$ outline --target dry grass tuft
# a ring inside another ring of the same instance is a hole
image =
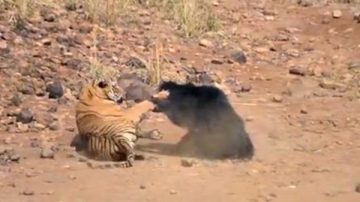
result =
[[[151,61],[152,62],[149,62],[147,66],[146,65],[147,71],[148,83],[151,85],[159,85],[161,81],[162,64],[163,58],[163,47],[161,43],[160,42],[156,42],[155,47],[153,53],[153,57]]]
[[[205,32],[210,31],[216,31],[221,28],[221,24],[213,9],[211,4],[206,0],[147,0],[144,4],[149,7],[155,8],[168,14],[169,18],[174,20],[177,25],[179,30],[183,33],[185,37],[189,37],[196,36]]]
[[[177,23],[180,30],[184,33],[186,37],[190,37],[209,31],[217,31],[221,27],[220,23],[211,6],[206,0],[179,0],[175,2],[173,12],[173,16]]]
[[[126,12],[126,8],[134,3],[134,0],[80,0],[81,5],[83,6],[86,11],[88,15],[89,20],[93,22],[103,24],[106,26],[110,26],[114,25],[121,16],[123,14]]]
[[[93,44],[91,48],[91,54],[89,58],[89,68],[88,77],[91,79],[97,79],[112,80],[114,81],[118,75],[118,70],[112,67],[104,65],[98,58],[97,55],[97,29],[96,27],[92,33]]]

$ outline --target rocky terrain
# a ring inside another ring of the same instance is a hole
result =
[[[360,201],[360,5],[358,1],[254,1],[232,0],[210,1],[208,9],[212,9],[218,18],[207,25],[209,29],[193,32],[184,25],[164,14],[163,10],[144,1],[135,5],[128,5],[122,15],[109,27],[90,19],[90,10],[75,1],[65,1],[61,4],[49,1],[33,4],[33,14],[28,18],[25,7],[13,7],[6,0],[0,2],[0,201],[8,202],[31,201],[77,202],[108,201],[243,201],[255,202],[339,201]],[[81,85],[89,75],[95,75],[99,74],[119,72],[119,83],[127,88],[129,99],[135,100],[147,98],[160,79],[182,82],[212,83],[218,85],[227,93],[232,104],[242,118],[257,150],[252,161],[209,161],[172,155],[172,149],[186,131],[175,126],[162,114],[150,112],[143,128],[158,128],[164,136],[162,140],[139,140],[138,151],[149,157],[145,160],[137,162],[134,167],[127,169],[93,169],[74,158],[70,142],[77,132],[74,116],[74,108]],[[139,78],[135,83],[123,82],[124,78]]]

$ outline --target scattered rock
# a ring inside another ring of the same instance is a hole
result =
[[[292,57],[299,57],[300,56],[300,52],[296,49],[290,49],[286,51],[286,54]]]
[[[131,57],[125,64],[126,66],[131,67],[137,69],[145,69],[147,66],[145,61],[137,57]]]
[[[36,122],[45,126],[49,126],[51,122],[52,123],[54,121],[54,117],[51,114],[47,113],[36,113],[34,117],[34,118],[36,121]]]
[[[6,153],[7,149],[6,147],[2,146],[0,146],[0,155],[2,155]]]
[[[274,40],[277,41],[289,41],[290,39],[290,37],[286,34],[278,34],[277,37],[276,35]]]
[[[360,60],[356,60],[349,62],[348,67],[350,69],[360,69]]]
[[[219,65],[223,64],[223,61],[220,59],[215,58],[210,61],[212,62],[210,63]]]
[[[358,183],[355,188],[355,192],[360,193],[360,183]]]
[[[50,124],[49,125],[49,129],[54,131],[59,130],[60,127],[58,122],[56,121],[55,121]]]
[[[33,119],[33,114],[31,110],[26,108],[24,109],[22,109],[18,115],[17,114],[16,121],[18,122],[25,123],[23,124],[30,123]]]
[[[335,82],[335,81],[327,79],[323,79],[319,84],[319,85],[321,88],[334,90],[343,86],[342,84],[338,83]]]
[[[247,122],[251,122],[254,121],[254,117],[248,116],[249,117],[245,117],[245,121]]]
[[[58,108],[57,106],[51,106],[48,110],[48,112],[53,113],[57,112]]]
[[[168,192],[172,195],[178,194],[177,193],[177,191],[173,190],[171,190]]]
[[[46,39],[42,39],[41,42],[42,44],[46,46],[50,46],[52,42],[50,38],[44,38]]]
[[[5,40],[1,40],[0,38],[0,50],[4,50],[8,48],[7,42]]]
[[[308,73],[308,69],[302,66],[292,66],[291,68],[290,66],[289,72],[290,74],[302,76],[306,76]]]
[[[240,86],[240,87],[237,92],[250,92],[252,88],[252,86],[248,83],[242,83]]]
[[[355,14],[354,12],[354,20],[358,22],[356,23],[360,23],[360,12],[356,12]]]
[[[275,20],[275,17],[273,16],[264,16],[264,19],[267,21],[271,21]]]
[[[73,180],[77,179],[77,177],[73,175],[71,175],[70,174],[69,179]]]
[[[142,189],[146,189],[146,186],[144,185],[140,185],[139,188]]]
[[[206,72],[202,72],[196,75],[199,78],[195,78],[195,81],[189,81],[192,82],[197,82],[204,85],[204,84],[207,85],[211,85],[214,81],[212,77],[207,73]]]
[[[62,62],[61,64],[66,66],[71,69],[76,70],[78,71],[82,69],[82,60],[73,58]]]
[[[303,106],[300,110],[300,113],[305,114],[309,113],[308,112],[308,110],[304,107]]]
[[[65,4],[65,9],[68,11],[75,11],[77,8],[76,2],[74,1],[67,1]]]
[[[243,51],[238,50],[234,52],[231,55],[231,60],[233,60],[238,63],[241,64],[245,64],[247,61],[247,59]]]
[[[74,132],[75,130],[75,128],[70,126],[65,129],[65,130],[70,132]]]
[[[35,122],[33,125],[33,128],[40,130],[42,130],[46,128],[46,126],[40,123]]]
[[[314,5],[314,0],[298,0],[298,2],[297,0],[298,4],[304,7],[310,7]]]
[[[197,164],[197,161],[196,161],[192,159],[182,159],[181,161],[181,165],[184,167],[191,167]]]
[[[272,99],[274,102],[279,103],[283,102],[283,97],[279,95],[274,95]]]
[[[83,25],[79,26],[79,32],[85,34],[87,34],[93,31],[93,26],[89,25]]]
[[[47,85],[46,90],[49,94],[49,98],[54,99],[55,99],[59,98],[63,96],[64,92],[61,82],[57,81],[56,81],[52,83]]]
[[[14,162],[19,162],[20,158],[21,158],[19,154],[14,153],[14,154],[9,155],[9,159]]]
[[[21,194],[27,196],[33,196],[34,195],[34,191],[27,189],[23,191],[19,194]]]
[[[338,10],[333,10],[332,14],[333,18],[341,18],[342,16],[342,14],[341,10],[336,9]]]
[[[11,99],[11,103],[15,106],[20,106],[22,102],[22,98],[20,93],[15,93]]]
[[[56,18],[56,17],[55,13],[54,13],[48,9],[45,8],[41,10],[40,13],[40,14],[44,21],[50,22],[54,22]]]
[[[31,95],[35,94],[35,91],[33,85],[29,83],[24,83],[19,86],[18,87],[18,91],[26,95]]]
[[[205,39],[201,39],[199,42],[199,45],[203,47],[207,47],[210,48],[214,47],[213,43],[209,40]]]
[[[54,151],[51,149],[46,147],[42,149],[40,155],[41,158],[48,159],[53,159],[55,155]]]
[[[18,132],[27,132],[29,130],[29,126],[26,124],[24,124],[20,122],[17,123]]]

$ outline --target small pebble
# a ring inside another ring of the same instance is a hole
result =
[[[13,97],[11,99],[11,103],[15,106],[20,106],[20,105],[22,102],[21,94],[19,93],[15,93]]]
[[[21,192],[21,194],[26,196],[30,196],[34,195],[34,191],[30,190],[25,190]]]
[[[294,75],[305,76],[308,72],[308,71],[305,67],[297,66],[292,66],[291,68],[290,66],[289,73]]]
[[[252,86],[248,83],[244,83],[242,84],[241,85],[240,92],[250,92],[252,88]]]
[[[168,192],[172,195],[178,194],[177,193],[177,191],[173,190],[171,190]]]
[[[22,109],[20,113],[17,115],[16,120],[18,122],[20,122],[24,124],[29,123],[33,120],[33,114],[30,109],[25,108],[27,109]]]
[[[37,122],[33,124],[33,126],[35,129],[42,130],[46,128],[46,126],[40,123],[37,123]]]
[[[40,156],[41,158],[48,159],[53,159],[55,155],[54,151],[49,148],[43,148],[41,151]]]
[[[46,90],[49,94],[49,98],[54,99],[62,97],[64,94],[64,90],[61,83],[58,81],[56,81],[52,83],[47,85]]]
[[[195,160],[189,159],[182,159],[181,161],[181,165],[184,167],[190,167],[194,166],[197,162]]]
[[[339,10],[333,10],[332,14],[333,18],[338,18],[342,17],[342,12]]]
[[[6,153],[7,149],[5,147],[1,146],[0,147],[0,155],[1,155],[5,153]]]
[[[199,43],[200,46],[207,47],[213,47],[214,46],[212,42],[206,39],[201,39]]]
[[[216,64],[219,65],[223,64],[223,61],[220,59],[212,59],[211,62],[212,64]]]
[[[231,57],[231,60],[233,60],[238,63],[241,64],[243,64],[247,62],[247,59],[244,52],[239,50],[238,50],[234,52],[233,52],[230,57]]]
[[[20,159],[21,158],[20,155],[17,154],[13,154],[10,156],[10,160],[14,162],[18,162]]]
[[[279,95],[274,95],[272,99],[274,102],[279,103],[283,102],[283,97]]]
[[[360,193],[360,183],[358,183],[355,188],[355,191],[358,193]]]
[[[58,122],[55,121],[50,124],[49,125],[49,129],[54,131],[59,130],[60,127],[59,126]]]
[[[146,186],[144,185],[140,185],[139,188],[142,189],[146,189]]]
[[[360,23],[360,12],[356,12],[355,14],[354,12],[354,20],[358,22],[356,23]]]
[[[309,113],[308,112],[306,108],[304,107],[303,106],[300,110],[300,113],[305,114]]]
[[[319,84],[320,87],[326,89],[334,90],[342,86],[342,85],[333,81],[328,79],[323,79],[325,80],[322,80]]]
[[[73,175],[71,175],[70,174],[69,179],[73,180],[77,179],[77,177]]]

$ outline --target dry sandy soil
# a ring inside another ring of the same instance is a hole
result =
[[[60,99],[50,99],[36,90],[39,77],[45,83],[54,79],[60,79],[67,90],[76,92],[78,65],[62,62],[74,58],[83,59],[87,52],[86,43],[90,33],[80,33],[77,28],[92,26],[86,22],[80,23],[65,15],[59,15],[55,22],[33,22],[34,30],[28,33],[16,33],[7,29],[7,22],[3,20],[0,27],[1,47],[0,73],[2,117],[0,137],[0,149],[13,148],[13,161],[0,160],[0,202],[38,202],[42,201],[61,202],[136,201],[219,201],[280,202],[323,201],[331,202],[360,201],[360,104],[359,100],[360,58],[360,24],[353,19],[353,5],[328,5],[305,7],[293,4],[268,3],[264,4],[256,3],[246,4],[242,1],[226,0],[215,8],[225,22],[222,36],[202,36],[216,45],[209,47],[200,46],[198,38],[186,40],[176,36],[171,28],[159,18],[155,17],[150,25],[135,27],[120,27],[116,30],[102,35],[103,47],[98,56],[115,66],[128,59],[131,51],[141,55],[145,50],[141,48],[144,38],[158,36],[166,39],[165,54],[177,65],[179,60],[184,64],[210,69],[220,74],[225,86],[232,90],[229,96],[233,106],[244,120],[256,149],[254,158],[250,161],[210,161],[198,159],[189,167],[182,165],[184,157],[172,155],[168,153],[186,131],[175,126],[162,114],[151,113],[146,122],[146,127],[159,129],[165,136],[162,140],[139,140],[139,148],[150,159],[136,162],[134,167],[127,169],[93,169],[69,156],[71,139],[76,133],[74,114],[75,98],[68,94]],[[28,107],[34,114],[42,114],[45,124],[49,113],[56,120],[50,128],[35,127],[8,121],[10,112]],[[226,61],[233,46],[240,46],[248,58],[244,65]],[[17,107],[9,102],[19,86],[34,81],[35,92],[28,92],[22,88],[22,103]],[[43,145],[53,145],[56,149],[54,159],[39,158]],[[63,56],[55,46],[61,43],[76,43],[68,48],[70,54]],[[79,36],[75,42],[63,40],[58,36]],[[343,12],[340,18],[333,18],[333,9],[339,9]],[[68,25],[74,26],[69,32]],[[121,60],[115,60],[114,54]]]

